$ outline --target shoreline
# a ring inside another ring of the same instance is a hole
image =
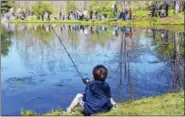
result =
[[[136,100],[118,103],[118,108],[112,110],[106,113],[98,114],[95,115],[102,116],[112,116],[135,115],[173,115],[177,116],[177,115],[181,116],[184,115],[184,92],[180,92],[178,93],[167,93],[162,95],[156,96],[147,97]],[[22,110],[21,112],[21,116],[62,116],[68,115],[69,116],[83,116],[81,110],[78,108],[75,109],[73,113],[64,113],[61,108],[59,108],[55,110],[51,110],[51,111],[44,114],[38,114],[34,111],[30,110]]]
[[[127,26],[128,25],[135,25],[139,26],[141,25],[152,26],[156,26],[173,25],[184,25],[184,21],[179,22],[175,21],[174,22],[164,21],[165,22],[159,21],[153,21],[156,19],[154,19],[149,21],[145,20],[134,20],[128,21],[130,20],[126,21],[118,20],[117,21],[111,20],[92,20],[88,21],[72,20],[62,20],[48,21],[32,20],[10,20],[9,23],[16,23],[14,24],[21,23],[46,23],[59,24],[57,23],[62,24],[76,24],[93,25],[98,25],[103,24],[112,26],[113,25]]]
[[[164,29],[176,32],[184,32],[184,20],[175,21],[171,21],[171,23],[168,19],[170,18],[167,18],[164,22],[160,21],[165,19],[155,18],[148,18],[148,21],[147,18],[142,19],[144,20],[139,19],[134,21],[121,21],[123,20],[114,21],[110,19],[108,20],[92,20],[88,21],[72,20],[63,20],[49,21],[31,20],[13,20],[9,21],[9,23],[16,24],[50,24],[54,24],[61,25],[65,24],[70,25],[82,25],[99,26],[116,26],[120,27],[125,26],[132,27],[147,28],[160,29]],[[171,19],[170,20],[174,19],[174,17],[170,17],[173,18]]]

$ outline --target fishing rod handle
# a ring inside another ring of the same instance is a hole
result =
[[[88,84],[90,83],[90,80],[87,78],[82,78],[83,83],[87,85]]]

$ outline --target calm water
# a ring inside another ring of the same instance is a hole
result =
[[[83,76],[91,78],[92,77],[91,73],[94,66],[98,64],[103,64],[108,68],[109,72],[107,80],[111,87],[113,96],[116,101],[126,101],[130,99],[137,99],[142,97],[146,97],[154,95],[160,95],[166,92],[183,90],[184,74],[184,34],[180,32],[173,32],[161,29],[148,29],[128,27],[112,27],[100,26],[58,25],[54,25],[63,42],[77,65]],[[9,24],[5,24],[2,26],[1,45],[1,70],[2,92],[2,115],[19,115],[22,108],[27,109],[31,109],[39,113],[43,113],[58,107],[66,108],[78,92],[83,92],[85,87],[75,69],[50,26],[48,25],[25,25],[21,24],[17,25]]]

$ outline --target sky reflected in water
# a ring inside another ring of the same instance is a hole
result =
[[[184,75],[184,37],[183,32],[172,32],[168,30],[160,29],[152,29],[128,27],[87,26],[79,25],[54,25],[58,35],[59,35],[79,69],[83,76],[90,78],[92,77],[92,70],[95,65],[102,64],[108,68],[109,72],[107,80],[111,87],[113,96],[117,101],[126,101],[130,99],[136,99],[149,96],[162,94],[171,91],[178,91],[183,89]],[[49,25],[25,25],[21,24],[17,25],[11,24],[5,24],[2,26],[1,45],[1,59],[2,103],[2,115],[19,115],[22,108],[27,109],[31,109],[39,113],[43,113],[55,108],[60,107],[64,108],[68,106],[74,97],[78,92],[83,92],[85,87],[78,74],[63,48],[52,29]]]

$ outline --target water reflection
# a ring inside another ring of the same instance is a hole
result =
[[[152,30],[152,33],[154,42],[153,42],[156,46],[155,50],[160,61],[162,61],[167,64],[167,67],[162,71],[160,75],[163,75],[165,71],[166,72],[170,72],[171,71],[172,73],[170,77],[171,79],[171,89],[175,91],[182,90],[183,90],[184,74],[184,37],[184,33],[182,32],[171,32],[167,30],[158,30],[154,29],[156,30]]]
[[[12,37],[13,31],[11,29],[10,25],[8,25],[8,29],[6,31],[5,28],[2,28],[1,31],[1,52],[2,56],[7,56],[8,54],[9,49],[12,44],[11,40],[10,39],[11,35]]]
[[[145,37],[152,38],[151,42],[153,46],[147,47],[147,42],[140,43],[141,38],[137,31],[131,27],[115,27],[111,28],[106,26],[95,26],[73,25],[62,25],[57,28],[57,32],[62,38],[66,45],[68,46],[72,45],[71,52],[77,56],[81,57],[79,52],[81,47],[78,45],[83,45],[84,49],[83,50],[91,51],[92,52],[96,45],[99,44],[110,49],[111,45],[116,47],[117,49],[120,42],[120,53],[116,53],[116,57],[111,60],[112,63],[115,62],[118,64],[118,68],[115,69],[116,72],[120,72],[119,78],[131,79],[128,73],[130,73],[130,63],[137,62],[141,62],[140,57],[146,50],[150,51],[154,51],[157,57],[158,61],[161,61],[167,64],[168,68],[165,67],[166,71],[172,70],[173,74],[172,76],[176,83],[172,83],[173,85],[178,83],[182,88],[182,82],[183,72],[182,72],[184,64],[183,57],[184,48],[183,37],[183,33],[174,33],[167,30],[161,29],[148,29],[150,30],[142,29],[147,31]],[[55,38],[54,33],[49,25],[22,25],[16,26],[8,24],[8,26],[3,27],[2,38],[2,55],[4,56],[8,55],[8,49],[12,42],[8,36],[12,36],[14,32],[16,40],[15,39],[16,47],[21,54],[21,57],[26,65],[29,72],[35,74],[47,74],[44,72],[55,73],[55,69],[59,66],[60,70],[64,70],[66,65],[62,60],[63,56],[58,55],[58,51],[62,51],[61,53],[65,52],[61,49],[59,50],[57,46],[61,46],[57,42],[52,39]],[[120,38],[118,43],[114,45],[114,39]],[[30,71],[32,68],[37,69],[36,72]],[[113,34],[110,33],[112,29]],[[121,86],[121,80],[119,86]],[[177,87],[176,85],[172,87]]]
[[[184,77],[184,34],[180,32],[174,32],[162,29],[151,29],[128,27],[118,27],[78,25],[53,25],[56,27],[56,31],[59,35],[70,53],[75,62],[78,66],[84,77],[91,77],[92,67],[97,64],[102,63],[108,67],[109,71],[108,81],[111,86],[114,98],[119,101],[131,99],[136,99],[144,96],[148,96],[160,94],[170,91],[176,91],[183,90]],[[54,102],[62,102],[59,104],[63,107],[68,105],[67,101],[61,101],[61,98],[58,94],[58,92],[62,93],[67,92],[62,98],[62,100],[71,99],[77,92],[81,92],[84,88],[71,62],[59,42],[50,25],[39,25],[41,24],[33,25],[21,25],[7,24],[2,27],[2,44],[1,48],[2,54],[1,56],[2,60],[2,88],[4,93],[2,94],[4,102],[8,103],[10,99],[15,97],[8,97],[7,93],[12,93],[7,89],[10,87],[16,89],[13,91],[20,91],[25,92],[26,87],[31,87],[29,93],[35,92],[36,97],[42,97],[45,95],[43,100],[50,98],[50,97],[55,98]],[[31,106],[28,104],[29,100],[23,99],[21,98],[24,93],[21,95],[17,93],[16,96],[20,98],[16,99],[17,103],[21,100],[20,99],[25,101],[25,106],[34,109],[40,108],[35,105]],[[51,109],[48,107],[54,107],[59,106],[52,101],[45,111]],[[4,107],[3,113],[7,113],[8,109]],[[17,113],[22,106],[18,106],[16,112]],[[47,90],[49,94],[41,94]],[[42,105],[44,104],[41,100],[38,105]],[[14,63],[13,67],[11,63]],[[21,89],[20,87],[25,87]]]

